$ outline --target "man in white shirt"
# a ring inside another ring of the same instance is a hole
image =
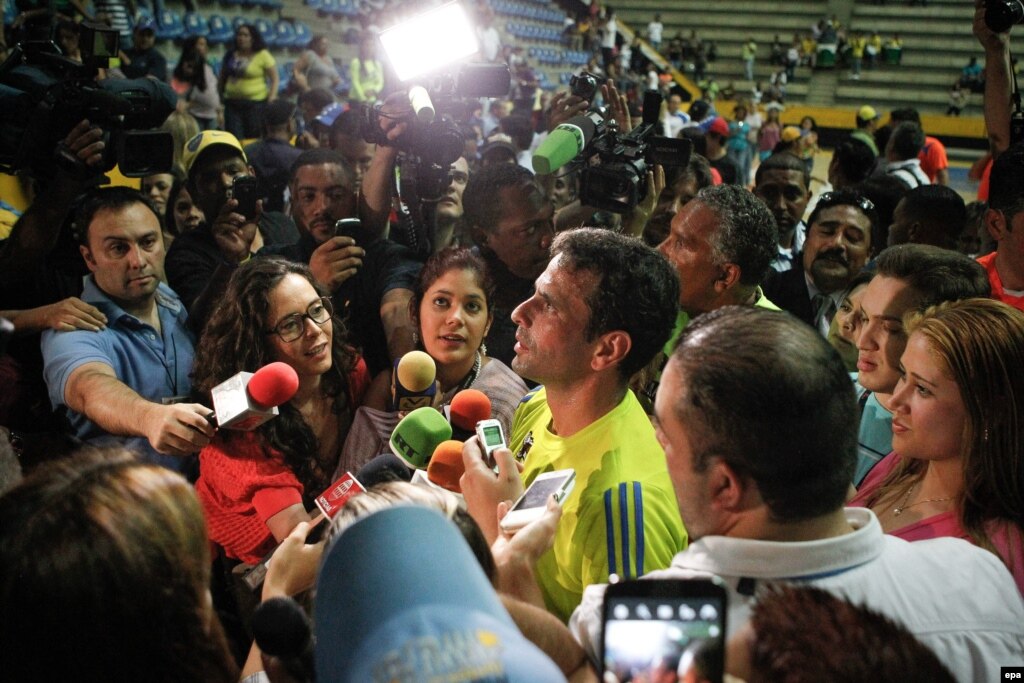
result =
[[[660,52],[664,27],[661,21],[661,17],[660,13],[656,13],[653,21],[649,23],[647,28],[648,36],[648,41],[655,51]]]
[[[925,137],[923,131],[916,123],[905,121],[895,127],[887,143],[885,151],[887,162],[886,173],[898,177],[912,189],[924,185],[930,184],[930,180],[921,168],[921,164],[918,155],[924,144]]]
[[[657,428],[686,528],[694,542],[675,557],[669,569],[649,574],[650,579],[719,576],[729,592],[727,625],[731,634],[747,622],[759,584],[778,581],[811,584],[883,614],[904,626],[935,653],[959,681],[995,681],[1006,662],[1024,662],[1024,604],[1010,574],[997,556],[959,539],[946,538],[911,543],[883,533],[875,515],[868,509],[842,508],[856,457],[857,416],[853,391],[840,356],[814,331],[786,314],[752,307],[725,307],[695,320],[688,326],[663,374],[654,410]],[[603,586],[591,586],[570,621],[570,628],[594,659],[600,643]]]

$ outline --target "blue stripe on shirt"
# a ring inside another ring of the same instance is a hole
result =
[[[644,572],[644,543],[643,500],[640,482],[633,482],[634,508],[634,516],[636,543],[636,576],[642,576]]]
[[[630,568],[629,536],[627,486],[625,483],[619,483],[619,509],[621,533],[621,540],[623,560],[622,562],[623,570],[623,578],[630,578]]]
[[[615,552],[614,529],[611,522],[613,518],[611,489],[605,491],[604,496],[604,502],[606,518],[606,535],[607,551],[609,570],[609,575],[618,573],[615,558]]]

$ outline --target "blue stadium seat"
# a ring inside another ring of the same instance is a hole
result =
[[[309,26],[302,22],[295,22],[294,26],[295,36],[295,40],[294,44],[297,46],[306,46],[313,36]]]
[[[316,10],[320,10],[323,5],[323,0],[305,0],[305,5],[310,8]]]
[[[252,22],[260,34],[269,45],[274,46],[276,38],[273,25],[268,21],[260,16]]]
[[[183,24],[185,37],[199,36],[208,37],[210,31],[208,22],[202,15],[197,12],[187,12],[184,17]]]
[[[156,37],[162,40],[176,40],[181,38],[184,33],[184,26],[180,15],[176,12],[165,9],[157,15]]]
[[[221,15],[215,14],[209,16],[208,21],[209,32],[206,39],[211,43],[218,44],[229,42],[233,36],[233,31],[231,26],[227,19]]]
[[[290,62],[286,63],[279,63],[277,67],[279,78],[279,86],[278,90],[279,94],[284,94],[287,90],[290,84],[294,68],[294,62]]]
[[[340,9],[339,0],[323,0],[319,11],[321,14],[334,15],[340,15]]]
[[[274,27],[274,32],[276,35],[276,44],[281,47],[295,47],[295,29],[289,21],[279,20]]]

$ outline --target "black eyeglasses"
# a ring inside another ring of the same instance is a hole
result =
[[[875,211],[875,207],[873,203],[864,196],[849,192],[837,191],[823,192],[819,197],[817,206],[822,207],[826,205],[851,205],[856,206],[866,213]]]
[[[266,335],[276,333],[284,342],[291,342],[300,338],[304,331],[305,319],[308,318],[318,325],[322,325],[330,319],[333,313],[333,308],[329,297],[321,297],[318,301],[312,302],[303,314],[293,314],[285,317],[273,328],[266,331]]]

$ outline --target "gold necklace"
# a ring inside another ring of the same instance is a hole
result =
[[[954,496],[950,496],[941,498],[937,498],[927,499],[908,504],[911,495],[916,486],[917,485],[912,485],[908,491],[901,504],[892,510],[894,518],[900,516],[906,508],[930,502],[940,502],[952,500]]]

